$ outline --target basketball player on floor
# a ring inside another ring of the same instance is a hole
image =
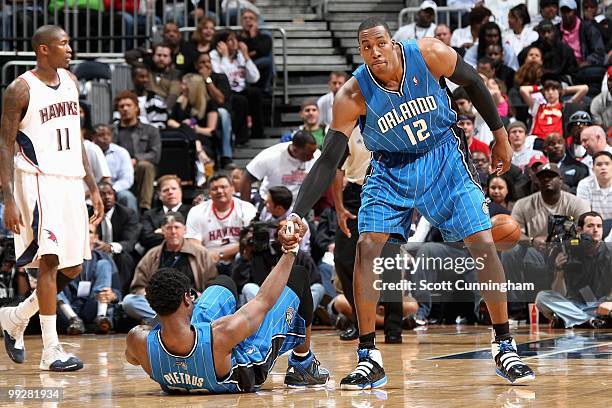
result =
[[[83,368],[82,360],[65,352],[59,343],[56,328],[56,296],[72,279],[80,274],[83,259],[89,259],[88,218],[83,183],[84,179],[90,191],[94,210],[90,222],[98,224],[103,214],[103,205],[81,141],[78,82],[67,69],[72,52],[67,34],[58,26],[41,26],[31,40],[37,59],[36,68],[18,77],[5,91],[1,123],[0,160],[0,174],[5,203],[4,223],[15,234],[16,266],[38,268],[37,288],[30,297],[16,307],[6,307],[0,310],[0,324],[3,330],[6,351],[14,362],[23,363],[25,359],[23,334],[31,316],[39,310],[43,345],[40,369],[54,371],[74,371]],[[15,142],[20,147],[15,157]]]
[[[359,119],[366,148],[372,152],[371,169],[362,190],[362,203],[358,216],[360,234],[354,273],[354,291],[360,335],[357,367],[340,382],[343,389],[362,389],[379,387],[387,383],[380,351],[375,348],[375,316],[378,293],[374,288],[373,261],[389,238],[399,235],[404,239],[408,238],[412,209],[416,208],[434,226],[438,227],[447,241],[464,241],[473,256],[484,260],[485,268],[478,273],[480,282],[505,282],[504,272],[494,246],[490,230],[491,224],[484,195],[472,173],[464,135],[456,126],[456,113],[451,109],[449,96],[439,84],[441,78],[447,78],[466,88],[475,106],[495,135],[495,144],[492,151],[492,171],[502,174],[509,169],[512,154],[507,135],[489,92],[477,73],[451,48],[436,39],[428,38],[398,43],[392,40],[386,23],[376,18],[368,18],[360,26],[358,32],[359,50],[365,62],[337,93],[334,101],[332,123],[326,136],[322,154],[304,181],[293,209],[297,216],[303,217],[331,182],[337,165],[344,153],[355,122]],[[484,295],[493,323],[492,355],[498,374],[513,384],[535,379],[533,371],[516,355],[516,344],[509,332],[506,295],[497,291],[484,291]],[[285,246],[291,246],[294,241],[280,241]]]
[[[167,392],[196,392],[229,393],[257,391],[265,381],[278,356],[292,349],[284,384],[293,387],[323,387],[329,378],[329,372],[323,368],[310,350],[310,338],[313,309],[309,280],[304,267],[293,265],[298,246],[293,251],[285,252],[263,283],[256,297],[236,311],[237,294],[235,282],[227,276],[221,275],[214,279],[196,303],[190,295],[190,281],[185,275],[172,268],[159,269],[153,276],[146,290],[146,298],[159,317],[160,324],[151,330],[149,326],[138,326],[131,330],[127,338],[126,358],[131,364],[139,365]],[[294,236],[298,242],[308,229],[300,222],[295,222],[300,232]]]

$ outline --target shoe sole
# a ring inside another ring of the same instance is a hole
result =
[[[44,371],[57,372],[70,372],[77,371],[83,368],[83,363],[76,363],[78,364],[73,364],[69,366],[62,367],[53,369],[54,368],[40,366],[39,368]]]
[[[517,378],[513,383],[509,378],[496,368],[496,373],[497,375],[505,380],[512,385],[515,385],[522,384],[534,381],[536,380],[535,374]]]
[[[299,389],[303,389],[307,388],[311,389],[324,388],[327,384],[328,381],[324,382],[326,383],[318,384],[299,385],[289,384],[283,384],[288,388]]]
[[[375,382],[370,384],[366,384],[362,386],[358,385],[348,384],[341,384],[340,389],[343,390],[361,390],[374,389],[382,387],[386,385],[388,381],[388,379],[386,376],[381,379]]]
[[[14,347],[14,344],[9,344],[15,340],[5,331],[7,330],[3,330],[5,349],[6,352],[11,360],[15,363],[20,364],[24,363],[25,359],[25,349],[22,350],[24,356],[20,357],[16,357],[14,353],[11,351],[12,349],[16,350],[20,350]]]

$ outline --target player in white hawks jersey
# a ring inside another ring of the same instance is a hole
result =
[[[209,179],[209,192],[211,199],[204,202],[192,208],[188,214],[186,238],[197,242],[206,247],[216,263],[219,274],[231,274],[231,264],[239,249],[239,238],[241,229],[249,225],[256,214],[256,209],[252,204],[232,196],[235,190],[228,176],[221,174],[217,174]]]
[[[39,28],[32,38],[32,45],[37,57],[36,68],[20,76],[6,90],[4,95],[0,137],[0,175],[5,203],[4,225],[15,234],[15,247],[18,266],[38,268],[37,288],[31,296],[16,307],[6,307],[0,310],[0,324],[3,328],[5,347],[11,359],[18,364],[25,361],[23,334],[30,318],[39,310],[43,342],[43,350],[40,365],[41,370],[60,371],[74,371],[83,367],[81,360],[65,352],[59,343],[56,328],[56,296],[72,279],[80,274],[83,259],[90,259],[88,236],[88,218],[83,183],[83,179],[90,190],[94,212],[89,221],[99,223],[103,214],[103,205],[89,166],[81,138],[78,84],[75,77],[67,70],[72,52],[66,32],[59,27],[46,25]],[[15,142],[19,148],[15,155]]]

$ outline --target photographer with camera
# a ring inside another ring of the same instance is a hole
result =
[[[600,214],[593,211],[583,213],[579,218],[576,238],[565,242],[561,250],[555,257],[553,289],[539,292],[536,298],[536,304],[539,311],[550,320],[552,328],[571,328],[575,326],[582,326],[592,328],[612,327],[612,245],[602,242],[603,226],[603,221]]]
[[[242,230],[240,234],[240,257],[233,265],[232,277],[236,284],[240,298],[240,302],[244,304],[256,296],[263,282],[282,256],[281,245],[275,235],[274,240],[270,242],[269,223],[264,221],[258,221],[257,215],[253,222]],[[318,268],[310,255],[300,250],[296,257],[294,265],[303,266],[308,273],[313,302],[313,312],[323,298],[325,291]],[[284,226],[286,221],[282,220],[277,227],[279,232]]]

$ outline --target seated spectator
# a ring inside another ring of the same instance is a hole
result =
[[[192,243],[185,239],[186,230],[184,217],[181,213],[169,212],[163,216],[161,229],[164,241],[150,250],[137,265],[130,287],[130,293],[123,299],[123,308],[130,317],[149,324],[156,314],[149,305],[145,297],[145,290],[153,274],[161,268],[172,268],[180,271],[189,277],[192,286],[199,294],[203,292],[209,282],[217,276],[217,271],[211,255],[206,249],[200,245]]]
[[[263,33],[259,30],[258,19],[258,15],[252,10],[242,10],[241,21],[242,30],[239,34],[238,41],[246,44],[249,56],[255,64],[260,74],[260,78],[255,85],[265,92],[271,93],[272,80],[275,73],[275,69],[273,59],[273,39],[269,34]]]
[[[172,52],[173,46],[163,43],[154,45],[151,59],[143,58],[142,53],[139,49],[126,52],[125,57],[127,62],[132,66],[143,63],[150,67],[149,79],[147,89],[163,99],[168,109],[172,109],[180,93],[180,84],[181,72],[173,67]],[[129,54],[134,52],[134,55]]]
[[[467,51],[464,58],[466,62],[475,67],[477,66],[477,61],[486,55],[486,50],[489,45],[494,44],[502,46],[503,50],[503,63],[514,70],[518,70],[519,64],[514,50],[508,45],[502,42],[501,35],[501,31],[498,25],[493,22],[488,22],[483,24],[478,33],[478,43]]]
[[[565,141],[561,134],[557,133],[551,133],[545,138],[544,150],[549,162],[558,165],[564,182],[569,188],[570,193],[575,194],[579,182],[583,179],[589,176],[589,171],[588,167],[579,161],[570,154],[566,146]]]
[[[239,12],[244,13],[247,9],[252,11],[258,16],[262,15],[261,14],[258,8],[255,4],[255,0],[223,0],[221,3],[221,20],[222,24],[230,26],[232,25],[236,25],[240,22],[238,20]]]
[[[437,5],[434,1],[428,0],[424,0],[420,5],[415,17],[415,21],[399,28],[392,38],[396,41],[401,41],[414,39],[418,39],[426,37],[434,37],[434,32],[436,27],[435,20]]]
[[[591,126],[586,128],[580,133],[580,137],[582,144],[586,151],[587,155],[582,159],[582,163],[588,167],[591,174],[593,173],[593,156],[600,151],[606,151],[612,154],[612,146],[608,145],[606,142],[607,137],[605,132],[600,126]]]
[[[593,99],[590,107],[590,111],[593,116],[594,124],[600,125],[605,129],[612,127],[612,66],[609,66],[607,70],[607,92],[604,90]]]
[[[536,306],[543,315],[550,320],[552,328],[571,328],[576,326],[594,328],[612,327],[612,303],[609,296],[612,291],[612,254],[609,247],[602,242],[602,216],[596,212],[591,211],[581,214],[578,220],[577,232],[583,236],[588,235],[589,240],[570,255],[572,259],[563,251],[559,252],[555,259],[554,272],[554,278],[551,289],[539,292],[536,299]]]
[[[134,182],[133,189],[138,199],[139,208],[150,209],[153,191],[153,184],[156,174],[156,166],[159,162],[161,157],[161,142],[159,130],[153,126],[141,123],[138,118],[138,101],[136,95],[128,91],[123,91],[115,99],[115,105],[120,114],[120,124],[113,126],[113,142],[124,148],[129,152],[134,168]]]
[[[139,119],[141,123],[149,124],[160,129],[165,129],[168,118],[168,112],[165,100],[154,92],[150,90],[149,82],[151,79],[151,69],[146,65],[142,64],[132,65],[132,81],[135,88],[131,91],[138,97],[139,115]],[[112,116],[116,123],[119,119],[119,113],[115,111]]]
[[[531,19],[526,4],[518,4],[509,10],[508,17],[508,21],[509,29],[505,30],[503,34],[503,41],[511,46],[517,56],[525,47],[538,40],[538,35],[530,25]]]
[[[512,164],[518,167],[522,170],[530,161],[533,156],[540,155],[541,153],[530,148],[526,145],[527,133],[526,125],[520,121],[516,121],[507,126],[510,144],[513,151]]]
[[[487,189],[487,195],[495,205],[502,207],[509,214],[513,207],[514,203],[513,199],[508,182],[504,177],[494,174],[489,177]]]
[[[328,85],[330,92],[320,97],[317,101],[317,105],[319,109],[319,123],[324,126],[328,126],[331,124],[333,99],[338,90],[342,87],[348,78],[347,72],[333,71],[329,75]]]
[[[539,7],[540,13],[532,18],[532,24],[534,27],[543,21],[551,22],[553,24],[558,24],[561,22],[561,18],[559,15],[559,0],[539,0]]]
[[[191,140],[192,136],[195,140],[197,155],[202,167],[216,158],[216,141],[214,140],[217,126],[218,113],[216,104],[209,98],[205,88],[204,78],[198,74],[186,74],[183,78],[181,84],[181,93],[170,115],[168,122],[168,127],[176,129],[181,128]]]
[[[579,67],[591,65],[603,65],[606,53],[600,31],[589,21],[580,19],[577,15],[577,5],[575,0],[562,0],[559,2],[562,19],[561,23],[558,27],[561,34],[562,41],[571,47]]]
[[[228,176],[224,174],[217,173],[208,180],[210,199],[192,208],[189,213],[187,220],[187,227],[186,238],[206,247],[213,260],[217,265],[217,269],[220,274],[230,275],[233,261],[239,250],[239,238],[241,229],[249,225],[256,213],[255,207],[249,203],[233,197],[234,189]]]
[[[453,48],[462,58],[465,53],[465,48],[461,48],[452,46],[451,41],[451,37],[452,35],[451,30],[447,24],[441,23],[436,26],[434,33],[434,37],[442,42],[448,46]]]
[[[490,155],[490,150],[487,144],[482,142],[474,137],[474,121],[475,119],[473,115],[460,114],[458,118],[457,126],[463,129],[466,139],[468,146],[470,152],[479,151],[485,154],[489,159]]]
[[[476,168],[479,183],[484,190],[487,186],[488,180],[490,167],[489,157],[484,153],[480,151],[471,152],[471,158]]]
[[[96,184],[103,181],[110,182],[111,178],[111,173],[104,155],[104,153],[98,145],[93,142],[95,134],[95,130],[92,125],[91,120],[91,116],[88,105],[84,103],[80,103],[81,129],[81,133],[83,144],[92,173],[92,175]],[[84,185],[87,196],[89,193],[86,183],[84,181]]]
[[[251,135],[254,139],[263,137],[263,115],[260,89],[254,86],[260,79],[260,74],[248,51],[247,45],[243,42],[239,42],[235,33],[230,30],[221,30],[214,35],[213,49],[210,53],[213,72],[224,73],[228,78],[232,92],[232,110],[234,114],[233,128],[236,135],[236,144],[246,144],[249,138],[247,123],[247,116],[250,115],[252,119]]]
[[[454,30],[451,39],[451,46],[468,50],[474,45],[478,43],[478,38],[480,29],[484,24],[488,22],[492,14],[490,10],[482,6],[472,7],[468,17],[469,26],[464,28],[458,28]]]
[[[285,185],[292,193],[295,199],[304,179],[321,153],[317,148],[314,136],[309,132],[301,130],[295,133],[291,142],[280,143],[265,149],[256,155],[247,166],[241,182],[241,200],[251,201],[251,186],[256,181],[261,181],[259,193],[262,199],[266,198],[269,187],[279,185]]]
[[[485,144],[489,144],[494,139],[493,135],[488,126],[481,116],[476,110],[473,105],[470,97],[463,87],[458,87],[453,92],[453,97],[457,105],[460,114],[465,114],[475,116],[474,129],[474,137]]]
[[[206,90],[210,98],[217,106],[217,111],[219,118],[217,132],[221,135],[220,168],[225,169],[232,163],[232,114],[231,103],[232,95],[230,85],[227,76],[222,73],[217,73],[212,70],[212,63],[209,53],[203,53],[199,55],[197,62],[197,71],[204,79]]]
[[[585,148],[582,144],[580,135],[583,129],[593,125],[592,117],[586,112],[581,110],[577,110],[571,115],[566,126],[568,135],[566,138],[566,144],[571,155],[576,158],[581,160],[587,154]]]
[[[506,118],[513,117],[513,110],[509,102],[507,94],[507,90],[506,86],[502,80],[498,78],[491,78],[486,81],[487,87],[491,95],[496,106],[499,114],[502,118]]]
[[[96,126],[94,139],[96,144],[100,147],[104,155],[110,171],[111,176],[110,183],[115,191],[119,203],[131,209],[137,213],[138,211],[138,202],[136,198],[130,190],[134,182],[134,168],[128,151],[124,148],[112,142],[113,137],[112,132],[112,128],[108,125],[101,124]]]
[[[162,205],[152,209],[144,213],[141,219],[142,229],[139,240],[139,244],[143,247],[144,253],[153,247],[162,244],[163,238],[161,226],[165,215],[169,213],[181,213],[186,220],[191,206],[182,203],[183,197],[180,178],[174,175],[165,175],[157,179],[158,195]]]
[[[558,75],[571,75],[577,70],[577,63],[572,49],[566,43],[562,42],[554,24],[547,20],[543,20],[536,28],[540,36],[538,40],[530,45],[537,47],[542,51],[543,57],[543,68],[548,72]],[[525,60],[527,52],[532,48],[528,47],[519,54],[519,62]]]
[[[202,17],[198,22],[197,28],[194,31],[191,36],[191,44],[195,51],[196,55],[200,55],[206,53],[208,53],[212,50],[211,47],[215,32],[216,23],[214,19],[209,17]]]
[[[324,125],[321,127],[320,114],[317,102],[313,99],[307,99],[302,102],[299,114],[303,122],[303,124],[297,129],[287,133],[281,137],[281,143],[288,142],[292,140],[294,134],[299,131],[306,131],[311,133],[315,139],[318,149],[322,149],[324,140],[328,127]]]
[[[491,44],[486,48],[485,55],[488,58],[492,60],[492,68],[494,69],[494,73],[493,78],[497,78],[503,81],[507,89],[513,88],[514,82],[514,77],[517,72],[503,63],[504,56],[503,47],[498,44]]]
[[[593,154],[593,175],[580,181],[577,187],[576,195],[590,203],[592,210],[598,212],[605,219],[612,219],[612,153],[605,151],[601,151]]]
[[[561,96],[573,95],[567,103],[579,103],[588,92],[588,85],[573,85],[563,89],[560,82],[552,77],[549,79],[542,77],[543,82],[542,86],[520,86],[520,92],[524,101],[530,108],[530,113],[533,119],[532,128],[530,134],[538,137],[542,139],[552,132],[563,133],[563,122],[562,118],[564,105],[561,101]],[[542,92],[543,99],[532,95],[536,92]]]
[[[325,288],[325,293],[333,299],[336,295],[336,291],[333,283],[335,274],[334,261],[335,239],[338,228],[338,224],[336,212],[335,208],[327,208],[321,214],[314,238],[313,247],[311,251],[312,256],[319,268],[322,283]]]
[[[59,324],[64,327],[69,335],[76,335],[85,333],[86,326],[93,323],[96,327],[96,333],[105,334],[112,329],[112,321],[108,314],[108,306],[120,302],[122,298],[118,280],[118,273],[116,265],[108,254],[96,249],[98,245],[98,236],[95,225],[89,223],[89,230],[91,253],[92,258],[83,260],[81,273],[68,284],[58,295],[58,306]]]
[[[126,207],[116,202],[116,197],[115,192],[110,184],[106,183],[100,183],[99,188],[105,211],[104,217],[98,227],[97,231],[101,239],[95,249],[105,253],[111,255],[118,268],[121,293],[127,293],[134,271],[134,260],[131,254],[137,242],[141,229],[141,225],[138,221],[138,214]]]

